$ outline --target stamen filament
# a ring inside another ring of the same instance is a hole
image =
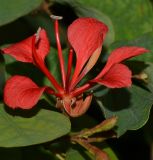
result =
[[[66,81],[66,91],[69,91],[69,82],[72,68],[73,54],[73,49],[70,49],[69,53],[68,62],[67,70]]]
[[[64,58],[63,57],[61,45],[59,36],[59,32],[58,19],[55,19],[55,25],[54,23],[55,31],[56,42],[57,44],[58,54],[60,65],[61,75],[62,77],[63,87],[65,90],[66,84],[66,75],[64,65]]]
[[[59,93],[57,93],[49,87],[45,89],[45,92],[49,94],[54,95],[57,97],[62,98],[62,95]]]
[[[63,92],[63,89],[58,83],[51,73],[49,72],[41,58],[37,55],[36,49],[35,45],[37,44],[35,44],[36,36],[33,36],[32,43],[32,51],[34,59],[34,60],[36,64],[40,69],[46,76],[50,81],[58,92],[61,92],[59,93]]]
[[[81,72],[81,73],[78,77],[76,81],[71,85],[71,89],[75,88],[75,87],[81,80],[84,76],[85,75],[84,72]]]
[[[77,88],[73,91],[71,93],[72,96],[76,97],[81,94],[83,93],[92,87],[93,87],[93,84],[89,83],[88,83],[84,85],[78,88]]]
[[[74,85],[76,80],[77,80],[78,77],[80,73],[79,71],[81,71],[77,68],[80,67],[76,65],[78,64],[76,64],[72,78],[70,82],[69,90],[71,90],[69,91],[73,90],[75,85]]]

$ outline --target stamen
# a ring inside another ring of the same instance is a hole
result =
[[[63,89],[58,83],[51,73],[49,72],[41,58],[37,55],[35,44],[36,40],[36,36],[33,36],[32,43],[32,52],[34,60],[36,64],[40,69],[46,76],[50,81],[58,92],[62,93],[63,91]]]
[[[41,27],[39,27],[35,35],[36,36],[35,43],[36,44],[37,44],[40,38],[40,35]]]
[[[58,20],[61,19],[62,19],[62,17],[53,15],[50,16],[50,17],[55,20],[54,26],[55,30],[55,34],[57,46],[58,52],[58,56],[60,64],[61,75],[62,77],[63,87],[65,90],[66,84],[66,75],[64,65],[64,58],[63,57],[61,45],[59,35],[59,29]]]
[[[101,51],[101,46],[96,49],[88,60],[83,69],[74,82],[75,83],[71,83],[71,88],[74,88],[81,80],[91,69],[92,67],[93,69],[93,67],[96,63],[100,55]]]
[[[66,81],[66,91],[70,90],[69,89],[69,82],[72,68],[73,56],[73,49],[70,49],[69,53],[68,62],[67,70]]]
[[[76,97],[81,94],[83,93],[92,87],[93,87],[94,84],[90,83],[88,83],[84,85],[78,88],[77,88],[73,91],[71,93],[72,96]]]
[[[51,88],[49,87],[45,89],[45,92],[49,94],[54,95],[57,97],[63,98],[62,97],[62,95],[58,93],[57,93]]]

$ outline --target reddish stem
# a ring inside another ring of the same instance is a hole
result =
[[[64,90],[66,86],[66,75],[64,65],[64,58],[63,57],[61,45],[59,35],[59,28],[58,21],[56,18],[55,22],[55,26],[54,24],[55,30],[55,34],[57,46],[58,52],[58,56],[60,64],[60,67],[62,79]]]
[[[50,81],[58,92],[62,93],[63,92],[63,88],[61,87],[53,76],[48,70],[45,65],[43,61],[38,55],[36,51],[36,46],[35,48],[36,43],[35,45],[36,41],[36,36],[33,36],[32,43],[32,52],[34,60],[36,64],[40,69],[46,76]]]
[[[72,68],[73,54],[73,49],[70,49],[69,53],[68,62],[67,70],[66,81],[66,91],[69,91],[69,82]]]
[[[86,151],[88,151],[92,154],[94,155],[96,160],[110,160],[106,152],[102,150],[101,150],[98,148],[94,146],[89,143],[88,142],[87,140],[83,139],[77,139],[76,142],[86,149],[88,150]]]

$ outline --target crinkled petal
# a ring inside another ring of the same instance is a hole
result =
[[[126,66],[123,64],[116,64],[100,79],[94,81],[98,83],[99,83],[109,88],[115,88],[130,87],[132,83],[131,80],[132,75],[130,69]]]
[[[15,58],[17,60],[23,62],[33,63],[34,62],[32,54],[32,37],[34,36],[31,36],[26,39],[20,42],[14,44],[8,47],[3,49],[4,54],[8,54]],[[49,41],[47,37],[46,31],[43,29],[41,29],[39,33],[39,40],[37,48],[37,52],[42,59],[44,60],[44,59],[49,52]]]
[[[89,109],[92,99],[92,94],[88,95],[87,96],[83,101],[83,99],[82,95],[79,97],[77,97],[75,103],[74,101],[72,105],[72,101],[68,101],[70,100],[66,101],[64,99],[63,103],[63,106],[68,115],[72,117],[78,117],[82,115]]]
[[[140,47],[130,46],[132,47],[128,46],[126,46],[124,47],[118,48],[113,51],[109,57],[107,62],[104,68],[95,79],[99,79],[101,77],[114,65],[123,61],[132,57],[134,57],[140,55],[144,53],[149,52],[147,49]]]
[[[101,50],[103,41],[108,30],[107,26],[101,22],[93,18],[80,18],[76,20],[69,26],[68,31],[68,39],[71,45],[75,51],[76,55],[76,66],[72,80],[73,81],[72,83],[76,80],[83,67],[91,56],[95,53],[96,49],[98,51],[98,55],[97,53],[94,55],[99,56]],[[91,69],[90,65],[91,66],[93,66],[93,64],[89,64],[89,69]],[[97,59],[95,56],[94,59]]]
[[[9,107],[14,108],[30,109],[31,108],[35,106],[33,105],[36,105],[39,99],[44,91],[46,87],[38,87],[30,78],[23,76],[16,75],[7,80],[4,90],[4,101]]]

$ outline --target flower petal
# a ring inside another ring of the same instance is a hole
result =
[[[113,65],[121,62],[132,57],[140,55],[144,53],[148,52],[150,51],[144,48],[132,46],[126,46],[124,47],[118,48],[113,51],[109,57],[107,62],[104,68],[98,75],[95,79],[98,79],[102,77]]]
[[[9,107],[14,108],[30,109],[31,108],[36,104],[44,91],[46,87],[41,87],[41,88],[36,85],[30,78],[23,76],[16,75],[7,80],[4,90],[4,101]]]
[[[73,103],[73,105],[71,101],[67,100],[63,100],[63,106],[68,115],[72,117],[78,117],[84,114],[89,108],[92,100],[92,96],[94,95],[91,94],[87,95],[87,96],[83,101],[83,97],[81,94],[81,96],[76,98],[76,99]]]
[[[50,49],[50,46],[49,39],[48,39],[46,31],[43,29],[42,30],[41,28],[40,33],[37,34],[39,34],[38,37],[39,38],[38,42],[39,40],[36,52],[39,54],[43,61],[48,54]]]
[[[128,67],[122,64],[115,64],[102,78],[94,81],[95,82],[97,82],[108,87],[109,88],[119,88],[132,86],[130,85],[132,84],[131,79],[132,75],[131,72]]]
[[[72,80],[73,81],[75,81],[81,71],[83,67],[94,52],[99,48],[98,53],[99,51],[99,54],[95,53],[98,55],[100,54],[102,46],[102,43],[108,30],[107,26],[101,22],[93,18],[80,18],[76,20],[69,26],[68,31],[68,39],[69,41],[76,53],[76,66]],[[93,66],[92,64],[91,66]]]
[[[34,62],[32,54],[32,37],[34,36],[31,36],[26,39],[20,42],[14,44],[8,47],[3,49],[2,51],[6,54],[8,54],[15,58],[17,60],[23,62],[27,62],[32,63]],[[39,33],[39,41],[37,51],[41,58],[44,60],[44,59],[48,53],[49,51],[49,41],[47,37],[46,31],[43,29],[41,29]]]

